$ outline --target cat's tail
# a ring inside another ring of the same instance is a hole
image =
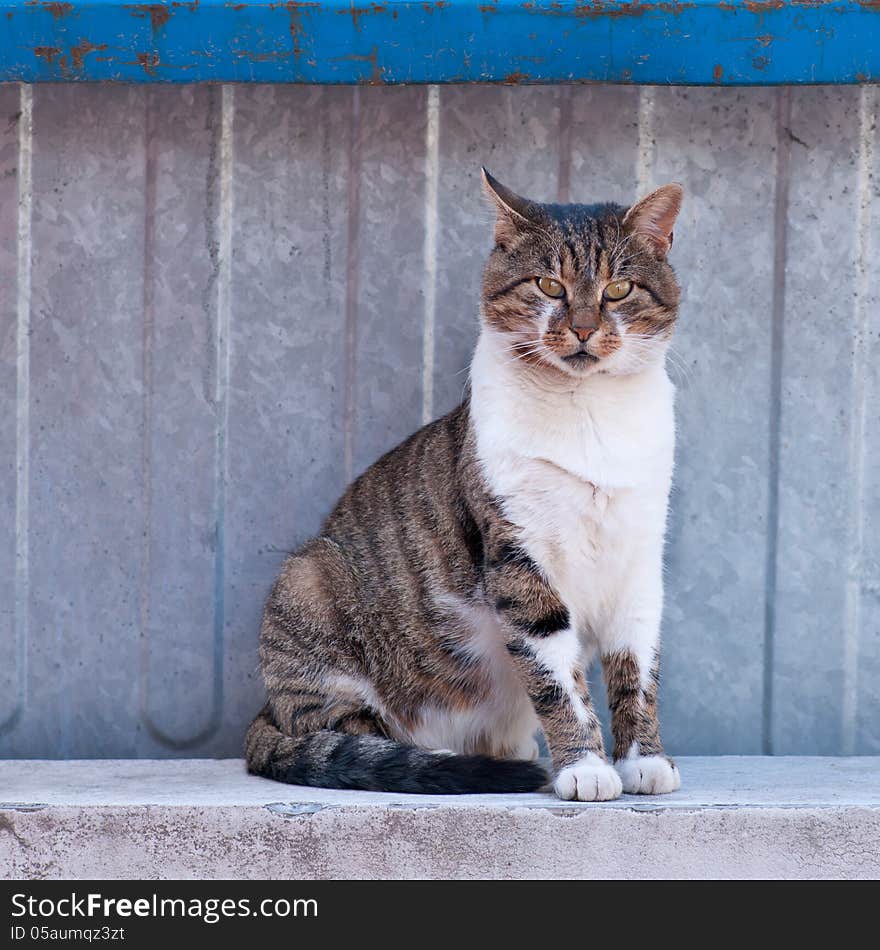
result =
[[[434,752],[375,735],[353,735],[326,729],[298,737],[287,736],[276,727],[268,708],[264,708],[251,725],[246,738],[245,748],[248,770],[258,775],[286,783],[331,788],[385,791],[400,793],[442,794],[520,792],[536,791],[547,783],[547,775],[536,762],[497,759],[483,755],[462,755],[446,752]]]

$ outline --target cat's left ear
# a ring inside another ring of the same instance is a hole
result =
[[[683,197],[683,190],[680,184],[672,183],[659,188],[632,206],[624,217],[623,224],[625,232],[642,235],[654,249],[658,257],[665,258],[673,242],[673,229],[680,210]]]

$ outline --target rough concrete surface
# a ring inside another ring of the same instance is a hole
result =
[[[604,804],[563,803],[548,795],[416,796],[336,791],[287,786],[248,776],[240,760],[114,761],[0,761],[0,876],[13,879],[66,878],[324,879],[329,878],[872,878],[880,875],[880,758],[777,758],[719,757],[680,759],[685,788],[672,795],[655,798],[629,796]]]

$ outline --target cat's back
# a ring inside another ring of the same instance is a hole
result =
[[[480,558],[479,533],[468,508],[462,483],[473,453],[468,406],[466,401],[446,415],[426,425],[377,460],[350,485],[325,522],[321,535],[337,543],[364,574],[389,590],[413,583],[420,585],[426,581],[451,590],[465,590],[473,583],[475,567]]]

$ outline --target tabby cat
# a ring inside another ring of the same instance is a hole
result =
[[[482,277],[482,325],[465,402],[382,457],[350,486],[316,537],[287,559],[264,607],[260,652],[268,699],[245,740],[248,766],[256,774],[294,784],[401,792],[448,793],[538,790],[549,782],[562,799],[605,800],[627,793],[665,794],[680,787],[679,771],[661,748],[657,714],[659,630],[663,595],[662,554],[674,445],[673,387],[664,369],[681,293],[667,258],[683,193],[677,183],[661,187],[628,209],[614,204],[543,204],[520,197],[483,171],[484,188],[496,206],[495,241]],[[599,651],[612,715],[613,765],[606,760],[601,731],[588,691],[583,666]],[[537,732],[542,728],[552,759],[552,777],[538,763]]]

